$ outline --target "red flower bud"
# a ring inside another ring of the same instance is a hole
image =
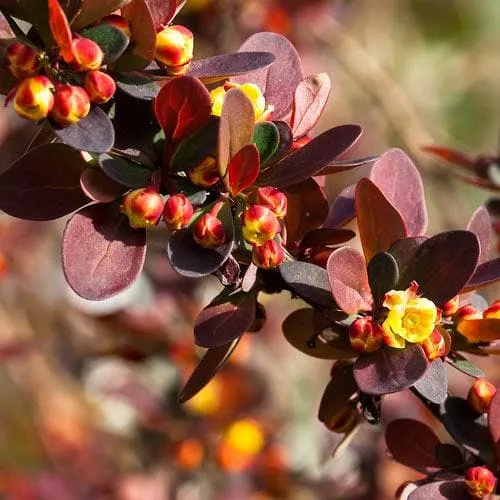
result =
[[[215,216],[209,213],[207,213],[200,217],[195,224],[193,230],[193,238],[198,244],[206,248],[215,248],[223,245],[226,239],[226,234],[222,222]]]
[[[357,318],[351,325],[349,329],[349,337],[352,348],[359,352],[372,352],[379,349],[383,341],[383,328],[378,324],[374,323],[371,317]]]
[[[487,468],[483,466],[476,466],[468,469],[465,474],[465,481],[468,493],[475,498],[483,498],[494,492],[496,484],[496,479],[492,472]]]
[[[102,64],[104,56],[103,52],[99,45],[92,40],[82,37],[77,37],[72,42],[72,50],[74,59],[71,64],[78,71],[82,72],[96,70],[100,68]]]
[[[479,378],[475,380],[470,389],[467,396],[467,400],[471,408],[475,410],[478,413],[484,413],[487,411],[491,401],[496,392],[495,386],[484,378]]]
[[[54,105],[54,86],[50,80],[44,76],[34,76],[36,77],[27,78],[22,81],[17,88],[14,99],[14,108],[18,115],[27,119],[37,121],[48,116]]]
[[[6,67],[13,76],[20,79],[36,75],[40,68],[39,54],[37,50],[27,45],[20,43],[12,43],[7,49],[5,56],[5,63]]]
[[[132,191],[125,195],[122,202],[121,210],[129,219],[130,226],[135,229],[151,227],[158,223],[162,215],[164,207],[164,202],[162,196],[153,188],[141,188]]]
[[[265,206],[272,210],[278,219],[282,219],[286,216],[287,210],[287,199],[286,195],[277,189],[273,187],[263,187],[257,189],[257,203]]]
[[[274,213],[268,208],[262,205],[255,204],[246,208],[241,217],[242,223],[242,233],[246,241],[252,244],[261,245],[265,242],[274,238],[280,231],[280,224]]]
[[[193,35],[190,30],[183,26],[178,25],[174,25],[165,28],[157,33],[156,38],[155,53],[155,57],[157,61],[166,66],[169,70],[173,70],[178,75],[188,69],[188,65],[192,59],[193,55]]]
[[[188,225],[193,215],[194,210],[190,201],[182,194],[175,194],[168,198],[165,204],[163,215],[164,220],[171,230],[178,230]]]
[[[349,403],[336,413],[329,419],[325,422],[325,426],[331,431],[337,433],[346,433],[351,431],[357,424],[359,420],[359,414],[353,402],[349,402]]]
[[[445,341],[442,335],[436,327],[429,336],[421,344],[423,348],[428,360],[432,361],[436,359],[445,355],[446,351],[446,346]]]
[[[86,91],[81,87],[69,85],[62,85],[57,87],[54,96],[54,105],[50,115],[58,124],[65,126],[73,124],[86,117],[90,110],[90,100]]]
[[[84,87],[90,98],[90,102],[98,104],[102,104],[105,103],[111,99],[115,93],[116,89],[116,84],[113,78],[109,75],[100,71],[90,71],[85,76],[84,83]]]
[[[453,316],[453,321],[457,324],[463,320],[478,319],[482,319],[483,316],[481,312],[472,305],[468,304],[463,306],[459,308]]]
[[[111,14],[101,19],[100,24],[109,24],[120,30],[130,39],[132,36],[130,25],[127,19],[117,14]]]
[[[217,183],[220,179],[217,163],[214,157],[208,156],[198,165],[188,172],[188,176],[192,183],[196,185],[202,187],[209,187]]]
[[[459,305],[459,297],[458,295],[453,298],[442,304],[440,308],[442,312],[442,316],[444,317],[448,317],[452,316],[457,312]]]
[[[254,245],[252,251],[252,262],[258,267],[264,269],[272,269],[278,267],[283,261],[285,257],[284,249],[280,243],[274,240],[269,240],[261,245]]]
[[[500,319],[500,300],[498,300],[494,302],[483,312],[483,318],[486,319]]]

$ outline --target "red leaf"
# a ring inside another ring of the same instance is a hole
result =
[[[173,79],[164,85],[158,94],[155,100],[155,112],[157,120],[164,131],[167,138],[177,143],[191,135],[203,127],[210,117],[212,105],[210,95],[207,89],[197,78],[189,76],[182,76]]]
[[[249,144],[236,153],[236,155],[232,158],[228,167],[228,182],[230,191],[233,196],[237,196],[241,192],[252,185],[255,181],[259,173],[260,165],[259,153],[257,147],[253,144]]]
[[[342,247],[333,252],[329,258],[327,264],[328,277],[334,299],[341,309],[348,314],[354,314],[361,310],[371,310],[373,301],[370,289],[366,265],[362,255],[355,249],[348,247]]]
[[[162,25],[168,25],[175,15],[176,13],[178,2],[177,0],[145,0],[152,14],[155,27],[157,29]]]
[[[61,50],[61,54],[65,62],[69,63],[73,59],[72,44],[72,36],[70,27],[68,21],[64,12],[58,1],[59,0],[48,0],[49,18],[49,26],[54,39]]]
[[[401,215],[398,211],[389,201],[378,187],[370,180],[366,178],[362,178],[357,184],[355,196],[355,202],[359,233],[365,257],[366,262],[369,262],[374,255],[382,251],[387,251],[392,244],[397,240],[406,237],[407,233],[405,223]]]
[[[480,245],[480,254],[478,262],[478,266],[488,260],[493,235],[492,231],[491,220],[488,210],[484,206],[480,206],[473,214],[468,224],[467,229],[475,234],[478,238]]]
[[[421,149],[426,152],[433,154],[440,159],[459,166],[472,170],[474,170],[474,159],[471,157],[457,150],[456,150],[442,146],[426,146]]]

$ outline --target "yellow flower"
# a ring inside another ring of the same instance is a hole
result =
[[[264,96],[258,86],[252,83],[246,83],[241,85],[233,83],[227,83],[224,85],[216,88],[210,92],[210,94],[212,101],[212,114],[220,117],[222,112],[223,103],[226,92],[232,88],[239,88],[246,96],[250,101],[254,110],[256,120],[265,120],[272,110],[270,108],[266,109],[266,105]]]

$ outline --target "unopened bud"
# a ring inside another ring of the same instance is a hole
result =
[[[158,223],[163,213],[164,203],[162,196],[153,188],[141,188],[132,191],[124,196],[121,207],[121,211],[127,216],[131,227],[135,229],[152,227]]]
[[[209,187],[217,183],[220,179],[219,172],[216,160],[213,156],[208,156],[199,164],[188,172],[188,176],[192,183],[197,186],[204,187]]]
[[[271,209],[274,213],[278,219],[282,219],[286,216],[287,210],[287,198],[285,194],[277,189],[273,187],[263,187],[257,189],[257,203],[265,206]]]
[[[252,262],[258,267],[264,269],[272,269],[278,267],[283,261],[285,257],[284,249],[280,243],[274,240],[269,240],[261,245],[254,245],[252,251]]]
[[[492,472],[487,468],[483,466],[476,466],[468,469],[465,474],[465,481],[468,493],[473,497],[482,499],[494,492],[496,484],[496,479]]]
[[[163,214],[164,220],[171,230],[178,230],[183,228],[188,225],[193,215],[194,210],[191,203],[185,195],[181,194],[176,194],[169,197],[165,203]]]
[[[457,324],[463,320],[482,319],[483,316],[481,312],[471,304],[463,306],[459,308],[453,316],[453,321]]]
[[[372,352],[378,350],[382,344],[383,340],[383,328],[378,324],[374,323],[371,317],[367,317],[365,318],[358,318],[352,323],[349,329],[349,337],[352,348],[359,352]]]
[[[130,25],[128,21],[124,17],[117,14],[111,14],[101,19],[100,24],[107,24],[111,25],[120,30],[130,39],[132,36]]]
[[[89,96],[83,87],[68,85],[62,85],[57,88],[54,97],[54,105],[50,114],[51,118],[61,125],[64,126],[70,125],[79,121],[87,116],[90,110],[90,101]]]
[[[226,234],[222,222],[215,216],[209,213],[207,213],[200,217],[195,224],[193,228],[193,238],[198,244],[206,248],[215,248],[223,245],[226,239]]]
[[[50,80],[44,76],[37,76],[24,79],[19,85],[16,91],[13,105],[17,114],[26,119],[37,121],[48,116],[54,105],[54,86]]]
[[[480,414],[484,413],[487,411],[491,401],[496,392],[495,386],[487,380],[483,378],[479,378],[475,380],[468,393],[467,398],[470,407]]]
[[[155,54],[155,59],[165,66],[171,72],[175,74],[181,74],[188,69],[188,65],[192,59],[193,55],[193,33],[185,27],[180,25],[174,25],[165,28],[157,33],[156,37]]]
[[[349,403],[336,413],[329,418],[325,423],[324,421],[326,427],[331,431],[337,433],[347,433],[354,429],[354,428],[358,423],[360,419],[360,416],[353,402],[349,402]]]
[[[85,76],[84,83],[84,87],[89,96],[92,103],[101,104],[108,102],[114,95],[116,91],[116,84],[113,78],[109,75],[103,72],[97,70],[88,72]]]
[[[458,295],[453,298],[442,304],[440,308],[442,312],[442,316],[444,317],[448,317],[452,316],[457,312],[459,305],[459,297]]]
[[[7,49],[5,56],[5,63],[6,67],[13,76],[20,79],[36,75],[40,68],[39,52],[30,46],[20,43],[12,43]]]
[[[500,319],[500,300],[498,300],[494,302],[483,312],[483,318],[486,319]]]
[[[267,241],[273,239],[280,231],[280,224],[274,213],[268,208],[262,205],[254,204],[246,208],[241,217],[242,223],[242,230],[243,236],[247,242],[257,245],[261,245]]]
[[[77,37],[72,42],[73,61],[71,63],[76,70],[81,72],[97,70],[100,68],[103,62],[104,56],[103,52],[99,45],[92,40],[82,37]]]
[[[428,360],[432,361],[436,359],[445,355],[446,349],[446,344],[444,339],[440,331],[436,327],[429,336],[421,344],[424,351]]]

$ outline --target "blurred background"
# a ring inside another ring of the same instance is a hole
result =
[[[59,263],[59,243],[65,220],[41,224],[0,216],[0,495],[9,500],[70,500],[91,499],[144,500],[391,499],[400,483],[420,477],[417,473],[392,461],[386,454],[381,427],[364,424],[348,436],[329,432],[316,418],[319,403],[332,363],[309,358],[285,343],[280,325],[291,310],[302,306],[288,295],[260,297],[268,312],[262,331],[244,336],[227,365],[201,393],[186,405],[177,404],[178,392],[203,353],[193,347],[192,325],[199,311],[218,292],[217,280],[189,281],[175,276],[164,256],[164,232],[152,232],[146,269],[140,281],[123,295],[99,304],[83,301],[67,290]],[[190,0],[175,23],[187,25],[195,34],[195,58],[236,50],[245,38],[256,31],[278,31],[292,40],[302,57],[306,74],[327,72],[332,80],[332,96],[315,134],[344,122],[362,124],[365,134],[349,155],[355,157],[379,154],[390,147],[401,147],[412,157],[422,172],[431,222],[429,232],[465,227],[475,208],[494,194],[459,181],[450,167],[438,163],[420,148],[432,144],[448,145],[472,154],[497,154],[500,149],[500,70],[499,45],[500,5],[497,0],[405,0]],[[0,113],[0,171],[6,169],[28,146],[34,129],[7,108]],[[388,396],[383,403],[383,423],[404,415],[430,419],[411,395]],[[325,186],[331,199],[366,172],[356,171],[330,177]],[[457,394],[466,393],[470,378],[455,378],[451,388]],[[494,361],[475,360],[495,379]],[[446,440],[443,429],[435,429]]]

